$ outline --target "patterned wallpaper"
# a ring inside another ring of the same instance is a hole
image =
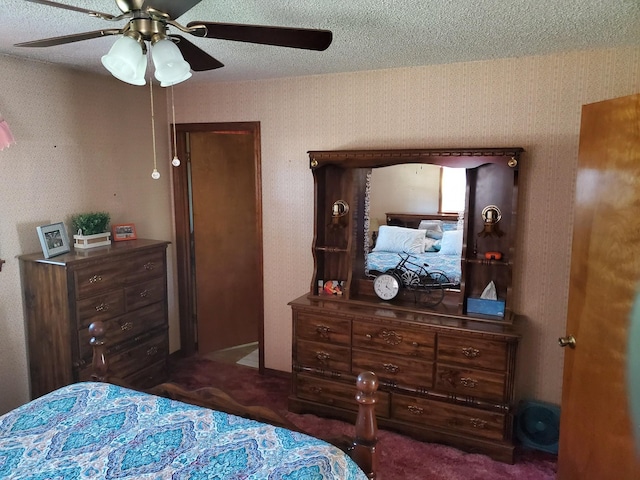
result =
[[[17,143],[0,152],[0,258],[7,260],[0,273],[0,414],[28,400],[28,372],[18,255],[41,251],[35,226],[62,221],[66,222],[69,235],[69,218],[71,214],[97,210],[109,211],[113,222],[132,222],[136,224],[138,237],[172,240],[172,227],[167,113],[163,89],[154,89],[159,169],[163,176],[157,182],[151,179],[153,164],[151,135],[149,90],[125,84],[108,76],[91,75],[39,62],[31,62],[0,55],[0,111],[11,127]],[[170,310],[176,323],[175,303],[172,299]],[[179,334],[175,328],[171,337],[176,348],[175,334]]]
[[[251,82],[199,84],[196,77],[175,88],[177,122],[261,121],[264,229],[265,293],[265,355],[267,368],[290,371],[291,315],[287,302],[307,291],[312,272],[313,184],[306,152],[312,150],[362,148],[461,147],[520,146],[526,148],[521,171],[518,266],[514,276],[517,311],[522,314],[523,339],[519,353],[518,396],[560,402],[563,355],[556,338],[564,334],[569,268],[573,194],[581,104],[640,92],[640,49],[631,48],[479,62]],[[148,90],[126,85],[107,76],[97,76],[42,63],[0,56],[0,111],[11,126],[18,143],[0,153],[0,258],[7,260],[0,275],[0,413],[28,400],[28,378],[19,272],[16,255],[40,250],[34,227],[67,219],[74,212],[101,209],[111,212],[114,221],[136,223],[139,236],[172,240],[168,121],[163,90],[155,90],[160,181],[151,181],[152,155]],[[173,251],[170,246],[170,332],[172,352],[179,347]]]
[[[177,123],[251,121],[261,121],[263,190],[265,285],[265,356],[267,368],[290,371],[291,315],[287,302],[307,292],[312,273],[313,185],[306,152],[312,150],[375,148],[499,147],[516,145],[526,149],[522,162],[517,266],[514,277],[515,304],[523,334],[519,355],[517,396],[560,403],[564,352],[557,346],[557,338],[564,334],[570,262],[573,196],[581,109],[583,104],[640,92],[640,49],[630,48],[446,65],[236,83],[200,84],[195,77],[175,90]]]

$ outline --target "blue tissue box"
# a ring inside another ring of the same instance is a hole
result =
[[[467,314],[480,314],[504,317],[505,307],[505,302],[502,300],[492,300],[477,298],[470,298],[467,299]]]

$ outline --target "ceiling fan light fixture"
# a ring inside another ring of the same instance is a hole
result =
[[[186,80],[192,76],[189,63],[185,61],[179,49],[174,42],[165,37],[158,40],[152,39],[151,46],[151,53],[155,68],[155,77],[160,83],[162,87],[167,87],[181,82]]]
[[[112,75],[121,81],[135,85],[145,85],[146,59],[144,54],[142,45],[134,38],[125,34],[115,42],[108,54],[101,58],[102,63]]]

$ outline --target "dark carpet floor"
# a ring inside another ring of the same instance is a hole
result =
[[[379,472],[381,480],[550,480],[556,479],[556,456],[533,450],[519,450],[514,466],[495,461],[484,455],[466,453],[448,446],[423,442],[392,432],[380,429],[378,436],[381,459]],[[244,404],[267,406],[284,416],[304,431],[314,436],[333,437],[343,434],[354,436],[354,426],[341,421],[322,418],[308,414],[295,414],[287,411],[287,398],[291,388],[289,375],[260,375],[256,369],[242,366],[224,364],[195,356],[172,362],[170,370],[171,380],[188,388],[214,386],[222,389]]]

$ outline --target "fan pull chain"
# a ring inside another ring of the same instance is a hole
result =
[[[151,109],[151,121],[152,131],[153,153],[153,158],[154,168],[151,177],[155,180],[160,179],[160,174],[157,169],[156,143],[155,134],[155,119],[154,112],[153,89],[153,81],[150,77],[150,87]]]
[[[174,167],[178,167],[181,162],[177,155],[177,145],[176,128],[175,113],[174,98],[174,94],[173,85],[171,85],[171,100],[172,104],[173,136],[173,144],[174,156],[171,163]]]

